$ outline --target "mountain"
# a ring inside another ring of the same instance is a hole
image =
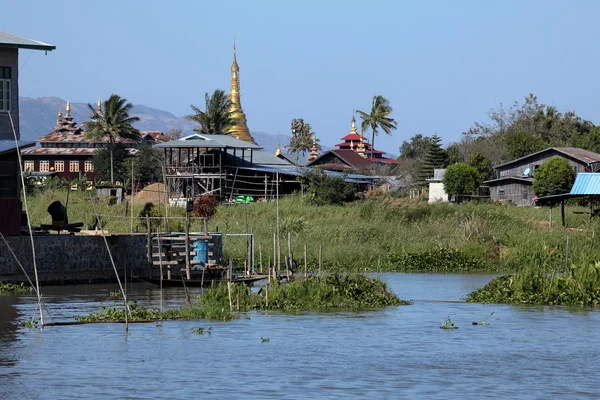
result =
[[[57,97],[44,97],[38,98],[20,97],[20,131],[22,140],[34,140],[51,132],[55,126],[59,109],[65,110],[66,101]],[[173,129],[181,128],[183,136],[191,134],[196,124],[182,117],[178,117],[167,111],[157,109],[143,105],[134,105],[131,115],[139,117],[141,121],[135,124],[136,128],[143,131],[162,131],[166,133]],[[290,141],[290,135],[273,135],[265,132],[253,131],[251,133],[256,141],[268,152],[275,153],[277,146],[277,142],[281,142],[282,147]],[[71,103],[71,114],[76,122],[80,124],[88,120],[90,112],[86,103]]]

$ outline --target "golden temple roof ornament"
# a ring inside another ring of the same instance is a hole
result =
[[[353,134],[357,134],[356,123],[356,121],[354,116],[353,114],[351,129],[351,133]]]
[[[97,103],[97,112],[100,113],[102,112],[101,104],[101,100],[99,96],[98,98]]]
[[[281,151],[280,142],[277,143],[277,148],[275,154],[275,156],[279,156],[281,155]]]
[[[247,121],[241,105],[240,94],[239,67],[237,63],[235,39],[234,40],[234,49],[233,60],[231,68],[230,104],[230,108],[229,110],[236,122],[236,123],[230,130],[229,134],[232,136],[250,143],[256,144],[247,126]]]
[[[318,150],[317,147],[316,135],[313,135],[313,144],[310,151],[308,158],[307,156],[307,161],[311,162],[318,158],[319,156]]]
[[[60,107],[58,112],[58,116],[56,126],[58,127],[62,125],[63,115],[62,111],[62,107]]]

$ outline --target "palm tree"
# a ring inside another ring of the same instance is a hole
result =
[[[137,117],[130,117],[129,114],[133,105],[123,98],[116,94],[112,94],[104,103],[102,108],[99,101],[96,109],[89,103],[88,106],[91,111],[91,120],[86,123],[87,130],[86,136],[97,139],[107,138],[109,143],[111,176],[111,183],[114,183],[113,147],[117,138],[130,139],[137,141],[140,140],[140,132],[131,125],[141,120]]]
[[[194,128],[194,131],[201,134],[209,134],[226,135],[230,134],[231,128],[235,125],[236,121],[230,109],[231,102],[229,97],[223,90],[217,89],[211,96],[205,92],[205,112],[192,104],[191,107],[195,114],[186,116],[187,120],[197,122],[200,126]]]
[[[356,111],[362,119],[361,126],[361,130],[364,131],[368,128],[371,128],[372,132],[371,151],[370,159],[372,162],[373,158],[374,140],[378,129],[383,130],[386,134],[391,135],[393,130],[397,129],[397,123],[394,119],[389,117],[393,110],[386,98],[381,95],[378,95],[373,97],[371,112],[367,113],[359,110]]]
[[[313,140],[317,142],[317,149],[320,149],[319,139],[316,139],[316,135],[312,130],[310,124],[304,122],[302,118],[297,119],[293,119],[291,125],[292,137],[289,143],[285,147],[288,152],[296,154],[296,165],[299,161],[299,154],[302,153],[304,157],[308,151],[309,152],[313,144]]]

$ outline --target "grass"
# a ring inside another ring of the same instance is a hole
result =
[[[382,280],[369,278],[363,275],[351,274],[347,275],[333,274],[326,277],[312,277],[292,280],[284,284],[273,283],[268,292],[264,289],[256,293],[242,283],[234,284],[220,283],[209,287],[193,306],[163,311],[139,306],[135,303],[130,305],[131,314],[129,316],[129,321],[176,320],[206,319],[211,320],[230,320],[239,317],[234,311],[267,310],[293,311],[308,310],[323,311],[337,309],[351,310],[379,308],[398,305],[407,305],[412,303],[400,299],[390,291]],[[103,306],[98,312],[83,316],[75,316],[76,320],[82,322],[120,322],[125,320],[125,308],[115,306]]]
[[[303,253],[304,245],[308,248],[307,264],[310,272],[318,271],[318,246],[323,244],[323,271],[337,272],[418,271],[427,272],[514,272],[528,266],[552,271],[564,265],[566,232],[556,222],[553,231],[548,230],[548,208],[514,207],[489,203],[443,204],[428,204],[422,200],[379,198],[367,199],[343,206],[313,206],[306,204],[300,196],[291,196],[280,200],[281,258],[287,253],[287,232],[291,232],[295,259],[302,271],[304,267]],[[574,211],[587,211],[582,207],[566,207],[567,222],[573,229],[570,233],[570,260],[578,266],[600,261],[600,243],[592,238],[600,226],[596,220],[588,227],[586,214],[573,214]],[[261,246],[264,268],[273,256],[273,234],[276,228],[276,208],[274,202],[249,204],[246,208],[249,231],[255,234],[255,262],[258,269],[259,250]],[[209,230],[227,233],[244,233],[246,229],[243,205],[220,205],[214,218],[209,221]],[[97,209],[110,233],[128,233],[130,229],[129,212],[125,204],[113,205],[98,204]],[[54,200],[66,201],[66,191],[48,191],[30,197],[30,211],[33,225],[51,222],[46,208]],[[87,193],[71,192],[68,208],[70,222],[92,223],[94,213]],[[246,256],[246,239],[242,237],[224,237],[225,260],[232,258],[236,265],[242,265]],[[183,208],[170,208],[170,230],[181,230],[184,220],[175,218],[184,216]],[[145,232],[145,223],[135,218],[134,231]],[[200,221],[193,221],[191,231],[202,230]],[[138,215],[144,204],[135,205],[134,217]],[[555,211],[555,221],[560,218]]]
[[[568,271],[548,273],[544,272],[544,268],[525,268],[514,274],[502,276],[491,281],[483,287],[469,294],[466,300],[470,302],[500,303],[519,304],[596,306],[600,304],[600,262],[579,267],[571,264]]]

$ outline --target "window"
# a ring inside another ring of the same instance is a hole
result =
[[[79,172],[79,161],[70,161],[70,172]]]
[[[94,170],[93,162],[90,160],[86,160],[84,164],[84,171],[87,172],[93,172]]]
[[[11,88],[11,67],[0,67],[0,112],[10,112]]]
[[[64,161],[55,161],[54,163],[54,167],[56,172],[64,172]]]
[[[40,161],[39,164],[39,171],[42,172],[48,172],[49,170],[49,161]]]
[[[34,171],[34,161],[24,161],[24,170],[26,171],[30,171],[30,172]]]

